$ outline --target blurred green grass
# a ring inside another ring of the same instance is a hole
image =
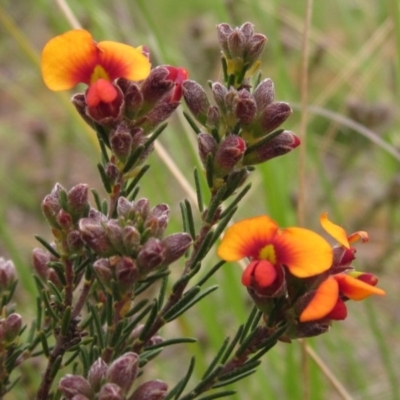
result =
[[[399,161],[356,131],[344,126],[336,120],[310,113],[307,134],[306,226],[317,229],[320,212],[326,211],[349,232],[359,229],[370,231],[370,244],[359,246],[358,268],[378,273],[383,287],[389,294],[383,299],[374,298],[350,306],[351,312],[346,322],[334,324],[329,333],[309,341],[354,399],[399,399],[397,360],[400,355],[400,315],[398,309],[398,280],[400,265],[400,184]],[[40,201],[57,181],[67,188],[84,181],[97,188],[101,186],[94,166],[98,155],[89,132],[68,105],[68,95],[49,92],[44,86],[37,63],[41,48],[49,38],[71,28],[56,2],[40,0],[34,2],[3,0],[0,6],[0,150],[0,255],[13,258],[18,267],[21,285],[18,295],[24,316],[28,319],[34,294],[30,277],[30,250],[36,245],[33,234],[51,236],[40,213]],[[183,66],[189,70],[190,77],[205,85],[208,79],[218,80],[220,73],[215,24],[225,22],[238,25],[248,21],[269,38],[262,65],[263,76],[273,78],[277,99],[294,104],[294,114],[284,126],[296,132],[299,128],[301,41],[306,2],[247,0],[215,1],[177,0],[97,1],[83,0],[69,2],[78,21],[98,39],[118,40],[134,45],[145,44],[151,48],[153,64],[170,64]],[[399,82],[399,6],[396,1],[358,1],[338,0],[334,2],[315,2],[310,37],[309,104],[352,118],[362,124],[395,149],[400,149],[398,110]],[[195,353],[198,360],[196,373],[199,377],[225,335],[233,335],[238,324],[242,323],[251,306],[240,283],[240,267],[227,264],[212,283],[218,283],[221,289],[203,301],[191,315],[165,331],[166,337],[177,332],[189,336],[200,335],[200,343],[166,351],[161,363],[154,363],[151,378],[165,379],[172,387],[189,361],[189,351]],[[296,200],[298,196],[298,153],[294,152],[259,167],[252,176],[253,188],[241,205],[237,218],[267,213],[283,225],[296,224]],[[299,344],[279,345],[268,354],[257,374],[234,386],[240,390],[235,399],[301,399],[303,395]],[[181,228],[178,202],[188,196],[154,153],[151,158],[152,167],[142,185],[141,196],[150,197],[152,204],[168,202],[172,209],[171,232]],[[195,137],[177,114],[160,140],[187,179],[191,182],[194,160],[192,149]],[[342,398],[332,387],[319,367],[309,360],[309,387],[311,400]],[[13,398],[22,398],[30,386],[36,385],[27,368],[25,380]]]

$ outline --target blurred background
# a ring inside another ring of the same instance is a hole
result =
[[[320,214],[327,210],[332,220],[343,225],[348,233],[363,229],[370,233],[370,243],[358,245],[356,268],[380,275],[380,286],[387,291],[387,296],[349,305],[350,315],[344,322],[334,324],[329,333],[307,341],[347,391],[349,397],[336,391],[321,367],[309,359],[309,387],[311,399],[400,399],[398,360],[400,356],[400,315],[399,306],[400,254],[400,123],[398,119],[400,79],[400,6],[397,0],[337,0],[329,2],[315,1],[309,39],[309,75],[306,182],[304,193],[306,200],[305,225],[322,233],[318,223]],[[69,102],[70,96],[82,88],[66,93],[52,93],[44,86],[40,72],[40,51],[50,38],[72,28],[59,2],[46,0],[1,0],[0,6],[0,256],[13,259],[19,272],[18,311],[29,321],[35,299],[30,262],[31,249],[39,245],[34,238],[36,233],[50,240],[50,232],[41,214],[40,202],[57,181],[68,189],[78,183],[87,183],[101,192],[101,183],[95,166],[99,155],[92,132],[79,118]],[[269,77],[275,82],[276,100],[290,102],[294,113],[284,125],[285,130],[298,131],[300,119],[301,48],[306,6],[306,1],[276,0],[116,0],[73,0],[68,4],[80,24],[98,40],[114,40],[137,46],[143,44],[150,48],[153,65],[168,64],[188,68],[190,78],[207,87],[207,81],[221,79],[220,56],[215,26],[223,21],[236,26],[248,21],[269,38],[262,60],[262,77]],[[163,379],[173,386],[184,372],[192,352],[197,356],[196,378],[200,377],[225,335],[232,335],[251,309],[245,290],[240,285],[241,267],[227,264],[214,279],[221,288],[199,304],[193,313],[161,333],[167,338],[175,334],[200,337],[198,344],[180,345],[164,352],[160,362],[152,365],[151,379]],[[266,213],[284,226],[296,224],[296,204],[299,193],[298,174],[299,156],[297,151],[259,166],[251,177],[252,189],[242,202],[236,218]],[[258,372],[235,386],[240,392],[234,399],[302,399],[304,386],[299,343],[281,344],[266,355]],[[163,202],[169,203],[172,210],[171,232],[182,230],[179,203],[190,195],[155,152],[150,158],[151,169],[141,184],[140,197],[148,197],[153,205]],[[160,142],[193,187],[193,166],[198,165],[194,134],[185,122],[180,109],[172,119]],[[16,395],[9,395],[8,399],[28,398],[37,382],[28,364]]]

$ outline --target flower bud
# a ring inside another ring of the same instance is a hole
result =
[[[130,389],[137,375],[138,369],[139,358],[137,354],[132,352],[129,352],[124,354],[118,358],[110,365],[106,374],[106,378],[107,382],[115,384],[119,386],[125,395]]]
[[[126,254],[130,254],[134,253],[139,246],[141,240],[141,236],[139,232],[135,227],[131,226],[127,226],[123,228],[122,233],[122,241],[124,249],[124,253]]]
[[[256,148],[252,151],[246,154],[243,159],[243,165],[253,165],[261,163],[273,158],[283,155],[289,152],[295,148],[300,144],[300,139],[291,132],[289,131],[284,131],[277,136],[273,138],[259,147]]]
[[[115,251],[101,223],[97,222],[94,218],[82,218],[79,222],[79,229],[83,240],[97,255],[102,256],[108,256],[114,254]]]
[[[240,30],[236,29],[228,36],[227,43],[229,54],[231,59],[239,58],[243,58],[246,48],[246,37]]]
[[[58,289],[62,289],[63,287],[63,285],[57,273],[53,268],[49,268],[47,274],[47,280],[53,283]]]
[[[71,214],[64,210],[65,209],[60,209],[56,217],[56,221],[58,225],[61,229],[62,230],[67,232],[69,230],[73,228],[73,220]]]
[[[242,138],[237,135],[229,135],[221,142],[219,147],[216,153],[214,161],[214,167],[215,175],[219,177],[224,177],[233,170],[237,163],[241,160],[246,149],[246,143]]]
[[[114,248],[118,253],[123,253],[124,249],[122,239],[122,228],[118,222],[117,220],[109,220],[104,226],[107,236],[110,242]]]
[[[210,104],[206,94],[202,87],[197,82],[190,80],[186,80],[182,86],[184,99],[189,109],[193,115],[200,123],[204,125],[207,120],[207,114]]]
[[[19,335],[22,325],[22,319],[20,315],[16,313],[11,313],[13,314],[8,315],[3,324],[3,331],[4,329],[5,338],[8,343],[12,343]]]
[[[94,123],[93,119],[88,116],[86,112],[86,106],[85,95],[82,93],[78,93],[73,96],[71,100],[72,103],[82,118],[87,124],[93,128],[94,127]]]
[[[91,387],[88,381],[81,376],[68,374],[60,380],[58,387],[63,394],[67,399],[72,399],[76,395],[80,394],[92,399],[93,393]]]
[[[88,373],[88,380],[91,386],[95,392],[98,392],[101,386],[103,379],[105,378],[108,367],[101,357],[99,357],[92,365],[89,370]]]
[[[254,91],[253,96],[257,106],[257,109],[260,111],[264,110],[268,106],[273,103],[274,97],[274,86],[273,81],[269,78],[268,78],[261,81]]]
[[[150,231],[150,235],[156,237],[162,237],[163,233],[167,226],[169,219],[169,209],[168,205],[164,204],[159,204],[151,209],[147,217],[145,222],[144,227]]]
[[[290,115],[292,111],[288,103],[282,102],[277,102],[271,104],[265,108],[262,112],[260,122],[261,129],[262,133],[260,135],[256,131],[254,136],[257,137],[264,136],[278,128]]]
[[[141,109],[143,104],[143,96],[137,84],[128,81],[123,78],[119,78],[117,81],[117,85],[121,87],[126,85],[126,82],[128,82],[126,87],[123,89],[125,101],[125,116],[130,120],[134,119]]]
[[[98,400],[125,400],[125,397],[122,390],[118,385],[111,383],[106,383],[101,389],[98,396]]]
[[[213,136],[207,133],[201,133],[197,135],[199,150],[199,155],[202,162],[205,167],[206,164],[208,155],[210,154],[214,157],[218,147],[218,143],[216,141]]]
[[[132,289],[138,277],[139,273],[138,269],[136,265],[135,261],[128,257],[113,256],[110,260],[111,267],[114,267],[115,278],[119,288],[123,291],[130,290]]]
[[[219,42],[223,52],[224,52],[226,56],[230,57],[230,55],[228,45],[228,39],[231,34],[233,31],[229,24],[223,23],[217,25],[217,34]]]
[[[254,34],[250,39],[247,44],[247,49],[245,59],[246,62],[250,65],[254,63],[259,59],[264,48],[266,41],[267,43],[267,39],[264,35],[260,34]]]
[[[168,80],[174,81],[175,87],[171,96],[169,100],[171,102],[179,102],[181,98],[183,93],[182,90],[182,85],[185,80],[187,80],[188,75],[188,71],[186,69],[179,67],[168,66],[164,66],[169,72],[169,73],[166,78]]]
[[[117,214],[119,217],[123,217],[125,219],[131,219],[132,217],[133,210],[134,210],[132,202],[127,199],[124,197],[119,197],[117,205]]]
[[[137,261],[141,272],[147,273],[162,265],[165,259],[166,253],[164,248],[160,240],[154,238],[150,238],[142,247],[139,251],[137,258]]]
[[[207,120],[206,125],[210,127],[218,129],[220,125],[221,119],[220,113],[218,107],[216,106],[211,106],[208,108],[207,115]]]
[[[150,204],[148,199],[146,198],[141,198],[133,203],[133,210],[136,215],[144,221],[147,217],[149,213],[150,208]]]
[[[110,283],[113,278],[113,275],[109,259],[104,258],[100,258],[93,263],[93,268],[98,276],[101,282],[107,287],[109,287]]]
[[[117,129],[113,131],[110,135],[110,144],[112,151],[115,155],[121,162],[125,162],[131,154],[132,146],[132,137],[127,124],[123,122],[118,125]]]
[[[166,237],[162,242],[162,246],[164,247],[165,251],[165,255],[164,264],[168,265],[180,258],[188,249],[192,243],[192,239],[190,235],[186,233],[176,233]]]
[[[14,283],[16,279],[16,272],[14,264],[11,260],[6,260],[2,257],[0,257],[0,291],[5,291],[10,289]]]
[[[130,399],[131,400],[163,400],[167,393],[168,388],[167,384],[159,380],[153,380],[144,383],[137,388],[134,392]]]
[[[228,89],[220,83],[218,82],[214,82],[211,88],[214,99],[219,108],[224,112],[226,111],[225,101],[225,97],[228,93]]]
[[[68,191],[67,195],[67,199],[68,211],[71,215],[74,222],[83,217],[87,216],[89,210],[88,193],[88,185],[84,184],[77,184]]]
[[[57,216],[61,208],[60,199],[59,201],[60,192],[65,190],[61,185],[57,183],[53,188],[50,194],[46,196],[43,200],[41,205],[43,214],[49,223],[53,228],[59,228],[57,221]]]
[[[306,322],[300,323],[296,326],[296,330],[294,334],[291,335],[291,338],[302,338],[313,337],[324,333],[328,331],[330,327],[330,321],[312,321],[310,322]]]
[[[114,186],[118,181],[120,177],[120,172],[117,166],[112,162],[108,162],[105,167],[105,173],[108,179],[110,186]]]
[[[73,230],[67,233],[66,242],[67,247],[70,254],[75,254],[80,253],[83,248],[84,244],[79,231],[77,230]]]
[[[180,104],[178,101],[173,102],[169,100],[172,97],[167,97],[163,99],[148,112],[145,117],[141,120],[140,125],[144,132],[149,133],[154,129],[161,123],[165,121],[176,109]]]
[[[236,100],[236,104],[234,109],[234,113],[241,123],[245,125],[249,125],[253,120],[256,114],[257,109],[255,100],[247,90],[243,89],[238,92]]]
[[[144,102],[145,111],[148,111],[153,108],[156,103],[165,96],[172,93],[172,90],[174,86],[174,81],[167,79],[170,73],[166,67],[159,66],[151,70],[150,75],[143,82],[141,88],[142,93]]]

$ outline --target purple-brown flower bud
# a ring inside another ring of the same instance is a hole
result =
[[[210,106],[207,112],[207,120],[206,125],[210,127],[218,129],[220,125],[221,119],[221,114],[220,116],[219,108],[216,106]]]
[[[268,78],[261,81],[254,91],[253,96],[257,106],[257,109],[260,111],[264,110],[268,106],[273,103],[274,99],[274,94],[275,94],[273,81],[269,78]]]
[[[238,92],[238,96],[236,98],[236,104],[234,110],[234,112],[239,121],[244,125],[249,125],[253,120],[256,114],[257,110],[256,103],[254,99],[250,93],[247,90],[243,89]]]
[[[53,228],[59,228],[57,221],[57,216],[61,208],[60,199],[59,201],[60,192],[65,190],[58,182],[53,188],[50,194],[46,196],[43,200],[41,205],[43,214],[49,223]]]
[[[122,389],[122,393],[126,394],[130,389],[137,375],[138,369],[139,358],[137,354],[132,352],[129,352],[124,354],[115,360],[109,367],[107,372],[106,377],[107,382],[116,384]]]
[[[143,132],[149,133],[161,123],[167,119],[176,109],[181,103],[177,101],[172,103],[167,96],[152,108],[140,122],[140,127],[145,131]]]
[[[154,238],[150,238],[142,247],[139,251],[137,258],[137,261],[141,272],[145,272],[146,274],[151,271],[162,265],[165,259],[165,249],[160,240]]]
[[[229,57],[230,57],[228,45],[228,39],[231,34],[233,31],[229,24],[223,23],[217,25],[217,34],[219,42],[223,52]]]
[[[115,257],[110,258],[110,265],[114,270],[115,278],[119,288],[124,292],[132,289],[138,277],[139,273],[138,269],[136,265],[135,261],[128,257],[113,256]]]
[[[86,379],[81,376],[68,374],[60,380],[58,387],[63,394],[67,399],[72,399],[76,395],[80,394],[92,399],[93,393],[91,387],[89,383]]]
[[[108,367],[101,357],[99,357],[91,366],[88,373],[88,380],[91,386],[95,392],[98,392],[105,377],[107,372]]]
[[[107,236],[110,242],[116,251],[121,254],[124,250],[122,239],[122,228],[117,220],[113,219],[114,220],[109,220],[104,226]]]
[[[125,219],[130,219],[132,218],[133,208],[134,210],[132,202],[124,197],[119,197],[117,205],[117,214],[119,217],[123,217]]]
[[[134,119],[136,115],[140,112],[143,104],[143,96],[137,84],[128,81],[123,78],[119,78],[117,81],[117,85],[120,86],[125,85],[125,82],[128,82],[128,85],[122,89],[124,91],[125,105],[125,116],[130,120]]]
[[[98,276],[101,282],[107,287],[109,287],[110,283],[113,278],[113,274],[110,263],[109,259],[104,258],[100,258],[93,263],[93,268]]]
[[[105,167],[105,173],[108,179],[109,184],[112,186],[116,184],[120,177],[120,172],[117,166],[112,162],[108,162]]]
[[[121,162],[125,162],[131,154],[132,148],[132,144],[133,140],[129,129],[126,123],[123,122],[118,125],[117,129],[111,132],[110,137],[110,145],[112,150],[115,155]]]
[[[264,48],[266,41],[267,43],[267,39],[264,35],[260,34],[254,34],[249,40],[247,44],[246,54],[245,59],[246,62],[251,65],[259,59]]]
[[[144,383],[137,388],[134,392],[130,399],[131,400],[163,400],[167,394],[168,386],[166,383],[159,380],[153,380]]]
[[[216,141],[213,136],[207,133],[201,133],[197,135],[199,150],[199,155],[203,165],[206,165],[208,155],[210,154],[214,157],[218,147],[218,143]]]
[[[283,155],[289,152],[295,148],[300,144],[300,139],[290,131],[284,131],[269,141],[244,156],[243,161],[243,165],[253,165],[261,163],[273,158]]]
[[[16,272],[14,264],[11,260],[6,260],[2,257],[0,257],[0,291],[4,291],[9,290],[14,283],[16,279]]]
[[[67,233],[66,241],[66,245],[68,250],[70,254],[79,253],[80,253],[83,248],[84,244],[79,231],[77,230],[73,230]]]
[[[169,94],[173,90],[174,86],[174,81],[167,79],[169,72],[167,68],[160,66],[151,70],[150,75],[143,82],[141,89],[143,97],[145,111],[151,110],[150,109],[165,96]]]
[[[72,103],[82,118],[87,124],[93,128],[94,124],[94,123],[93,119],[88,116],[86,112],[86,106],[85,95],[82,93],[78,93],[73,96],[71,100]]]
[[[227,45],[228,45],[229,55],[231,59],[238,58],[243,58],[244,55],[246,50],[246,37],[240,30],[236,29],[228,36]]]
[[[290,115],[292,111],[288,103],[282,102],[277,102],[271,104],[264,109],[261,114],[260,119],[261,133],[255,132],[254,136],[257,137],[264,136],[278,128]]]
[[[3,328],[5,336],[5,338],[8,343],[12,343],[19,335],[22,325],[22,319],[20,315],[16,313],[12,313],[4,320],[3,324]]]
[[[159,204],[151,209],[147,217],[144,225],[145,229],[150,230],[150,236],[161,238],[167,226],[169,219],[169,209],[168,205],[164,204]]]
[[[237,135],[229,135],[221,143],[216,153],[214,161],[214,167],[215,175],[219,177],[224,177],[234,169],[236,165],[242,158],[246,149],[246,144],[244,140]]]
[[[196,82],[191,80],[187,80],[182,84],[183,91],[183,95],[186,103],[189,109],[193,115],[200,123],[204,125],[207,120],[207,114],[210,104],[206,94],[201,85]]]
[[[124,253],[126,254],[130,254],[134,253],[140,244],[141,238],[141,236],[139,232],[135,227],[131,226],[127,226],[123,228],[122,235],[122,241],[124,249]]]
[[[77,184],[68,191],[67,195],[67,199],[68,211],[71,215],[74,222],[83,217],[87,216],[89,210],[88,193],[88,185],[84,184]]]
[[[118,385],[111,383],[106,383],[101,389],[99,394],[98,396],[98,400],[125,400],[125,397],[122,390]]]
[[[32,264],[34,269],[36,273],[40,278],[44,280],[47,279],[48,267],[48,262],[51,260],[49,252],[44,250],[40,248],[34,248],[32,252]],[[2,276],[1,265],[1,261],[0,264],[0,282],[2,281],[1,276]]]
[[[108,256],[116,253],[106,233],[102,224],[93,218],[84,218],[79,221],[79,229],[83,240],[97,255],[102,256]]]
[[[71,229],[73,229],[73,220],[71,214],[63,209],[61,209],[58,213],[56,219],[56,221],[58,225],[63,231],[67,231]]]
[[[211,88],[214,99],[218,107],[224,112],[226,111],[225,102],[225,96],[227,95],[228,91],[228,90],[225,86],[218,82],[214,82],[216,83],[213,83]]]
[[[146,198],[141,198],[133,203],[133,210],[135,214],[144,221],[147,217],[149,213],[150,208],[150,204],[148,199]]]
[[[162,246],[163,246],[165,250],[165,254],[164,265],[168,265],[180,258],[188,249],[192,243],[192,239],[190,235],[186,233],[176,233],[166,237],[162,242]]]
[[[49,268],[48,271],[47,276],[47,280],[53,283],[56,287],[60,289],[63,288],[63,284],[61,282],[59,277],[57,273],[53,268]]]

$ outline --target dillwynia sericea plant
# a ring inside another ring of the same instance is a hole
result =
[[[368,241],[367,232],[348,234],[322,214],[321,226],[339,243],[332,248],[319,234],[300,227],[281,228],[268,216],[254,216],[228,226],[250,186],[246,181],[254,166],[295,149],[301,142],[296,135],[279,127],[292,114],[289,104],[274,100],[273,80],[260,78],[260,56],[266,42],[266,36],[254,32],[252,24],[246,23],[237,29],[223,23],[216,27],[221,50],[223,82],[211,82],[209,90],[189,78],[186,69],[165,65],[152,67],[149,49],[108,41],[96,42],[86,30],[72,30],[50,40],[43,49],[41,66],[45,85],[53,91],[69,90],[79,83],[87,84],[86,92],[73,95],[72,102],[79,114],[96,132],[101,153],[98,170],[109,198],[101,199],[97,191],[82,183],[68,189],[57,183],[40,205],[51,230],[51,240],[38,237],[41,247],[33,249],[33,275],[37,288],[37,314],[30,326],[25,325],[12,299],[17,280],[13,262],[0,258],[0,284],[2,307],[0,326],[0,396],[12,390],[18,379],[18,369],[27,359],[41,359],[36,399],[119,400],[215,399],[232,395],[235,390],[225,387],[253,373],[264,355],[279,341],[285,342],[321,334],[328,330],[332,321],[347,318],[346,301],[363,299],[372,294],[383,295],[384,291],[376,287],[377,278],[372,274],[355,271],[352,265],[356,253],[350,244],[357,240]],[[222,345],[198,383],[191,376],[195,361],[188,362],[186,374],[171,382],[163,382],[146,370],[166,347],[196,340],[192,338],[161,337],[163,327],[178,318],[216,290],[217,286],[206,286],[210,277],[234,266],[224,264],[247,259],[241,281],[255,305],[249,316],[230,338],[221,338]],[[183,98],[190,113],[185,114],[197,137],[199,155],[204,171],[195,171],[194,178],[198,201],[195,210],[187,199],[180,204],[184,230],[165,236],[171,208],[166,204],[152,204],[149,199],[141,197],[138,182],[152,176],[147,163],[155,141],[165,128],[167,119],[179,105]],[[217,253],[221,261],[212,266],[202,262],[209,252]],[[177,277],[173,281],[169,276],[171,263]],[[207,193],[200,187],[201,178],[207,182]],[[201,269],[201,278],[194,279]]]

